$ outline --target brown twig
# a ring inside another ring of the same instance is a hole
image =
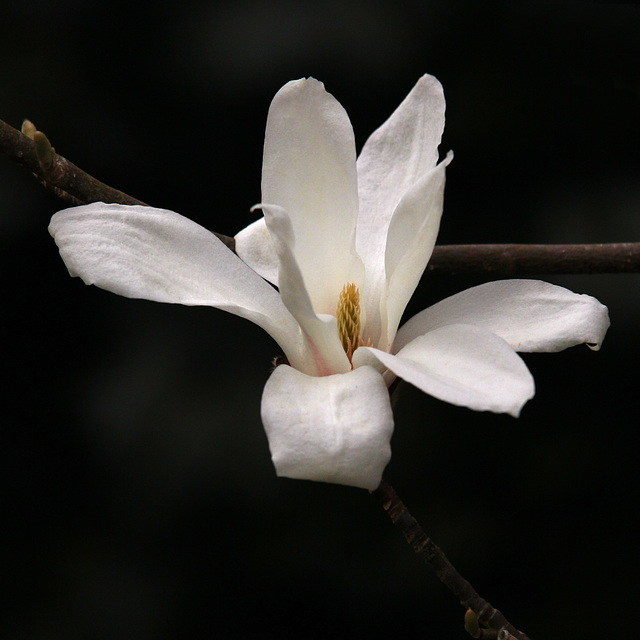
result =
[[[427,268],[427,272],[441,274],[489,274],[497,276],[524,276],[538,274],[613,273],[640,273],[640,243],[615,243],[609,244],[565,245],[530,245],[516,244],[458,245],[436,246]],[[145,205],[141,201],[99,181],[54,151],[46,137],[34,127],[27,136],[0,120],[0,151],[32,172],[43,185],[70,204],[87,204],[93,202]],[[235,238],[212,232],[231,249],[235,250]],[[41,140],[40,150],[33,138],[38,134]]]
[[[428,272],[442,274],[493,274],[501,276],[521,276],[542,274],[640,273],[640,243],[611,243],[607,244],[569,244],[553,245],[497,244],[475,245],[441,245],[436,247],[427,268]]]
[[[49,143],[50,155],[47,151],[48,141],[42,132],[33,129],[29,137],[0,120],[0,150],[32,172],[35,176],[46,188],[60,190],[55,194],[68,201],[68,195],[72,204],[97,202],[99,201],[124,204],[141,205],[145,203],[103,183],[79,168],[55,151]],[[37,144],[37,139],[41,139],[41,144]]]
[[[70,204],[75,205],[99,202],[146,206],[146,203],[101,182],[55,152],[45,135],[31,126],[28,137],[0,119],[0,151],[32,172],[38,181],[45,187]],[[212,232],[232,250],[235,250],[235,240],[225,235]]]
[[[472,636],[478,638],[497,638],[501,640],[529,640],[528,636],[511,625],[502,613],[482,598],[478,594],[469,582],[461,576],[442,551],[427,535],[399,498],[392,486],[383,480],[378,488],[371,493],[379,500],[391,519],[402,531],[407,541],[418,555],[431,566],[440,580],[458,599],[463,607],[472,611],[480,625],[474,634],[470,626],[464,625]]]

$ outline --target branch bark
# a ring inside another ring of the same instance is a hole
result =
[[[72,204],[83,204],[100,201],[132,205],[144,205],[145,203],[101,182],[78,167],[59,154],[51,147],[52,156],[46,157],[36,144],[33,138],[27,136],[0,120],[0,150],[12,159],[32,172],[36,178],[47,188],[54,191],[58,196]]]
[[[427,268],[430,273],[455,275],[464,274],[493,274],[499,276],[522,276],[542,274],[573,274],[640,273],[640,243],[610,243],[608,244],[566,244],[548,245],[530,244],[442,245],[436,246]]]
[[[556,245],[493,244],[481,245],[460,245],[436,246],[427,268],[428,272],[436,274],[487,274],[495,276],[523,276],[552,274],[640,273],[640,243],[613,243],[608,244]],[[34,133],[29,137],[0,120],[0,151],[29,170],[47,188],[67,202],[74,205],[95,202],[118,203],[128,205],[144,205],[145,203],[101,182],[55,152],[44,135],[33,128]],[[234,252],[235,238],[212,232]],[[40,151],[32,136],[38,134],[44,138]]]
[[[412,516],[391,485],[383,480],[378,488],[371,493],[380,501],[394,524],[399,527],[417,555],[432,567],[440,581],[457,597],[463,607],[472,611],[481,627],[474,633],[465,625],[470,634],[477,638],[488,638],[492,637],[502,640],[513,638],[517,640],[529,640],[528,636],[514,627],[503,614],[480,596],[469,582],[461,576],[442,551],[426,534],[416,519]]]
[[[52,153],[49,157],[33,140],[0,119],[0,151],[32,172],[38,181],[46,188],[52,191],[59,197],[72,205],[79,205],[99,202],[148,206],[144,202],[101,182],[55,152],[48,142]],[[231,250],[235,251],[235,239],[212,231]],[[35,135],[40,134],[46,138],[41,132],[35,131]]]

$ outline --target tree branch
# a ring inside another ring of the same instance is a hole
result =
[[[427,268],[428,272],[436,274],[489,274],[495,276],[524,276],[542,274],[640,273],[640,243],[614,243],[608,244],[565,245],[530,245],[516,244],[458,245],[436,246]],[[64,200],[74,205],[96,202],[116,203],[130,205],[145,205],[141,201],[101,182],[55,152],[45,135],[25,120],[24,134],[0,120],[0,151],[32,172],[43,185]],[[213,232],[227,246],[235,252],[235,238]]]
[[[391,519],[402,531],[407,541],[421,558],[432,567],[440,581],[456,596],[464,608],[472,611],[465,616],[465,627],[473,638],[496,638],[500,640],[529,640],[528,636],[511,625],[502,613],[482,598],[478,594],[469,582],[461,576],[442,551],[427,535],[399,498],[392,486],[383,480],[378,488],[371,493],[379,500]]]
[[[54,191],[59,197],[73,204],[83,204],[100,201],[132,205],[144,205],[145,203],[103,183],[82,170],[62,156],[56,153],[46,137],[26,120],[23,129],[30,135],[26,135],[0,120],[0,150],[12,159],[32,172],[36,178],[47,188]]]
[[[464,274],[493,274],[499,276],[521,276],[541,274],[571,274],[640,273],[640,243],[532,245],[522,244],[450,245],[436,246],[427,268],[430,273],[455,275]]]
[[[146,203],[101,182],[55,152],[45,135],[26,120],[23,129],[26,135],[0,120],[0,151],[32,172],[38,181],[45,187],[70,204],[77,205],[99,202],[146,206]],[[212,231],[231,250],[235,251],[235,239]]]

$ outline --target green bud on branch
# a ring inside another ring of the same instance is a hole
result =
[[[34,139],[34,135],[37,131],[37,129],[33,123],[30,120],[26,119],[22,122],[21,133],[27,137],[32,140]]]
[[[478,638],[479,628],[479,624],[477,616],[475,612],[471,609],[467,609],[464,616],[464,625],[465,629],[470,636],[474,638]]]
[[[55,150],[52,146],[46,135],[40,131],[35,131],[33,134],[33,139],[35,146],[36,154],[41,165],[46,169],[50,167],[55,158]]]

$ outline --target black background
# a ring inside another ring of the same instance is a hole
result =
[[[0,636],[13,639],[336,638],[466,638],[458,605],[410,550],[373,498],[363,490],[275,478],[259,416],[260,395],[277,347],[256,326],[222,312],[123,299],[70,279],[45,228],[61,202],[41,189],[23,169],[0,157],[0,231],[3,289],[3,424],[0,437],[2,544]],[[636,241],[640,233],[640,145],[639,8],[632,6],[549,3],[314,2],[118,3],[61,0],[11,3],[0,20],[0,117],[17,127],[29,116],[65,156],[98,178],[151,204],[177,211],[230,236],[252,220],[249,208],[260,199],[261,142],[271,97],[286,81],[308,75],[320,78],[350,113],[359,146],[383,122],[425,71],[439,77],[447,95],[447,124],[441,154],[452,148],[456,157],[449,170],[440,243]],[[389,478],[427,530],[480,592],[533,638],[595,638],[631,636],[637,627],[637,412],[640,304],[638,275],[552,277],[546,279],[595,296],[609,306],[613,324],[600,353],[580,346],[561,353],[524,356],[536,380],[537,394],[517,419],[447,406],[405,385],[398,402]],[[487,277],[424,277],[408,309],[409,314]]]

